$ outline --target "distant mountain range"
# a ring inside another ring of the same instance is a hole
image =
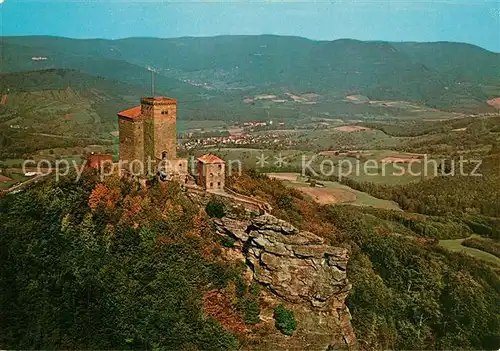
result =
[[[500,96],[500,55],[469,44],[443,42],[435,43],[410,43],[366,42],[353,40],[315,41],[297,37],[264,35],[260,36],[225,36],[202,38],[179,38],[173,39],[135,38],[116,40],[81,40],[53,37],[2,37],[0,70],[4,73],[48,69],[75,69],[92,76],[97,76],[136,86],[145,95],[150,94],[151,76],[146,67],[153,67],[156,71],[156,92],[177,98],[184,107],[185,119],[219,119],[237,115],[241,118],[258,118],[270,112],[276,115],[282,114],[284,118],[305,115],[356,115],[381,112],[374,106],[359,106],[374,100],[395,101],[406,101],[432,108],[460,112],[492,112],[496,110],[487,104],[487,100]],[[367,98],[357,99],[346,100],[346,96],[362,96]],[[24,89],[16,84],[9,89]]]

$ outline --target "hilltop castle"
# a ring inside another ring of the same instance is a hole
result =
[[[134,175],[147,176],[158,174],[160,180],[176,180],[186,184],[191,178],[188,171],[188,159],[177,158],[176,148],[177,144],[177,131],[176,127],[177,109],[177,100],[166,97],[146,97],[141,99],[141,105],[129,109],[118,113],[119,125],[119,141],[120,163],[123,170]],[[215,190],[224,188],[225,168],[225,162],[214,155],[202,155],[198,160],[196,179],[199,185],[206,189]]]
[[[167,177],[171,176],[180,178],[188,175],[187,159],[178,159],[176,154],[177,134],[176,126],[177,100],[165,97],[146,97],[141,99],[141,105],[129,109],[118,113],[119,123],[119,136],[120,162],[123,168],[134,174],[146,175],[163,162],[162,174]]]

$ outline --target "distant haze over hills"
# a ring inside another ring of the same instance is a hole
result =
[[[188,103],[192,113],[207,113],[207,118],[213,118],[213,107],[223,115],[246,109],[249,104],[243,101],[265,93],[281,101],[286,94],[317,94],[309,106],[288,106],[285,110],[305,109],[307,113],[334,113],[335,108],[346,104],[345,96],[362,95],[371,100],[404,100],[439,109],[463,112],[486,112],[495,110],[485,102],[489,99],[500,96],[500,55],[470,44],[446,42],[431,43],[364,41],[345,39],[330,41],[315,41],[297,37],[263,35],[249,36],[188,37],[169,39],[145,38],[132,38],[116,40],[90,39],[74,39],[54,37],[2,37],[2,51],[1,72],[13,72],[39,70],[51,68],[75,69],[88,74],[138,86],[147,95],[150,91],[150,74],[146,67],[153,67],[157,70],[156,90],[160,93],[178,98],[181,103]],[[275,109],[274,104],[254,105],[248,115],[259,115],[258,107]],[[45,58],[37,60],[32,57]]]

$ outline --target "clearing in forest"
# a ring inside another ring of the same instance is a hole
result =
[[[286,186],[295,188],[315,201],[320,204],[346,204],[358,206],[367,206],[386,209],[401,210],[397,203],[387,200],[379,199],[361,191],[356,190],[346,185],[336,182],[325,181],[317,182],[316,187],[311,187],[309,183],[301,180],[302,178],[299,173],[284,173],[281,178],[278,173],[267,174],[269,176],[276,179],[281,179]]]
[[[461,245],[463,241],[468,238],[461,238],[463,239],[443,240],[439,240],[439,245],[447,249],[452,251],[463,252],[482,260],[499,265],[500,265],[500,258],[497,257],[487,252],[474,248]],[[475,235],[474,235],[471,237],[480,237]]]
[[[316,187],[312,187],[309,186],[305,187],[301,187],[295,188],[302,192],[310,197],[315,201],[320,204],[333,204],[349,202],[353,202],[357,200],[356,194],[342,189],[327,187],[322,188]]]
[[[334,130],[344,132],[356,132],[363,131],[371,129],[366,127],[360,126],[352,125],[348,125],[344,126],[341,126],[333,128]]]
[[[386,157],[381,160],[382,163],[404,163],[421,162],[421,156],[412,156],[400,155],[396,155],[394,156],[390,156]]]

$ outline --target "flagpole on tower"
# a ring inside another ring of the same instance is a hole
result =
[[[151,67],[148,66],[147,70],[151,71],[151,92],[153,99],[155,95],[155,87],[154,76],[155,70]]]

